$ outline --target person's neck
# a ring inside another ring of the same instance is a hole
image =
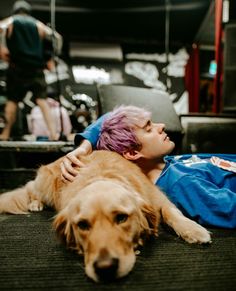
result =
[[[149,160],[145,159],[141,159],[135,163],[142,169],[143,173],[154,183],[155,183],[157,179],[160,175],[165,166],[165,163],[164,158],[160,158],[162,159],[155,159]]]

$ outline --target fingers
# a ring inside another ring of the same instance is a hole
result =
[[[67,184],[67,182],[70,182],[64,178],[62,174],[61,175],[61,179],[63,183]]]
[[[65,166],[64,162],[61,162],[60,166],[61,170],[61,178],[64,183],[71,182],[74,180],[77,174],[77,171],[74,170],[73,167],[69,167],[69,172],[68,170]],[[73,173],[70,172],[73,170]]]
[[[70,182],[74,181],[74,180],[78,173],[79,168],[80,168],[85,166],[83,162],[81,162],[80,157],[88,154],[88,150],[87,149],[82,147],[78,147],[78,148],[67,154],[63,159],[60,165],[61,171],[61,178],[63,182],[67,182],[70,181]]]
[[[63,160],[60,165],[61,171],[61,178],[63,182],[73,182],[78,173],[78,168],[83,167],[84,165],[76,156],[70,153],[68,154],[67,154]]]
[[[72,153],[70,153],[66,155],[66,159],[65,160],[66,166],[68,165],[69,167],[69,163],[71,166],[73,163],[73,166],[83,167],[85,165]]]

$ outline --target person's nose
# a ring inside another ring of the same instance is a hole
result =
[[[163,123],[157,123],[155,124],[158,132],[159,133],[161,134],[165,129],[165,124]]]

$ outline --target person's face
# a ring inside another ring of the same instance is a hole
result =
[[[146,120],[142,120],[138,125],[135,130],[135,133],[137,138],[141,144],[141,149],[137,152],[141,155],[139,156],[147,159],[151,159],[162,158],[166,155],[170,153],[171,153],[175,146],[174,142],[172,142],[168,136],[165,131],[165,124],[161,123],[154,123],[149,119]]]

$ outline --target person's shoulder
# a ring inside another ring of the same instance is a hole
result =
[[[51,32],[51,28],[45,24],[41,21],[37,19],[35,19],[35,24],[36,22],[37,27],[43,31],[45,32],[43,33]]]
[[[8,17],[4,19],[0,20],[0,28],[1,30],[7,27],[12,23],[13,19],[13,17],[11,16],[9,17]]]

